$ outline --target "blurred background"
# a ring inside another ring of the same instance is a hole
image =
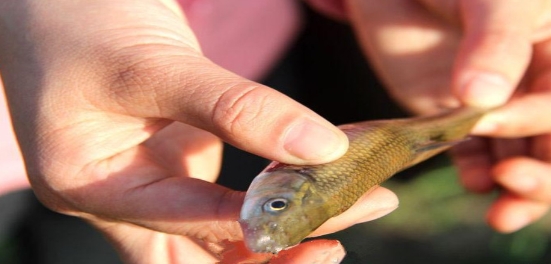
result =
[[[479,195],[468,193],[459,185],[454,169],[445,155],[441,155],[395,176],[384,185],[395,192],[400,199],[400,207],[393,213],[378,220],[356,226],[326,237],[340,240],[349,253],[342,263],[520,263],[551,263],[551,216],[546,218],[516,233],[505,235],[494,232],[485,222],[486,209],[498,193]],[[292,46],[285,57],[262,82],[285,93],[314,110],[335,124],[340,124],[364,120],[403,117],[407,114],[397,107],[387,95],[361,54],[349,27],[321,16],[304,6],[305,23],[302,33]],[[85,263],[121,263],[115,252],[102,236],[81,220],[51,212],[40,204],[29,190],[13,193],[0,198],[0,264],[15,264],[40,263],[48,264]],[[246,190],[251,181],[269,162],[226,145],[223,167],[219,183],[237,190]]]

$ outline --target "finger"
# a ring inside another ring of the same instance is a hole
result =
[[[222,243],[223,251],[216,254],[220,256],[220,262],[218,262],[222,264],[226,263],[228,264],[239,263],[269,263],[269,261],[274,255],[271,253],[256,253],[252,252],[248,249],[243,241],[225,241]]]
[[[346,253],[343,247],[339,242],[340,241],[332,240],[319,239],[302,243],[297,246],[282,251],[269,262],[272,264],[290,264],[297,263],[295,264],[306,263],[340,263],[343,259]]]
[[[399,203],[398,199],[393,192],[383,187],[375,187],[374,190],[362,196],[351,208],[339,215],[330,219],[312,233],[310,236],[318,236],[335,232],[356,224],[376,219],[388,214],[397,208]]]
[[[532,147],[531,152],[535,158],[539,160],[544,162],[551,163],[551,134],[548,133],[531,138],[532,142]]]
[[[296,164],[328,162],[341,156],[347,150],[347,139],[343,132],[315,113],[284,95],[272,89],[240,77],[221,68],[199,55],[189,55],[190,51],[180,48],[170,55],[162,55],[154,54],[154,58],[133,64],[124,70],[124,74],[115,80],[110,93],[118,96],[115,101],[131,114],[143,117],[157,117],[180,121],[210,131],[229,143],[246,151],[274,160]]]
[[[421,113],[438,112],[443,107],[453,107],[460,104],[449,89],[441,89],[449,86],[454,58],[451,54],[455,54],[459,37],[459,32],[456,27],[442,21],[423,6],[415,1],[400,0],[372,1],[356,0],[354,1],[347,1],[349,16],[364,50],[378,74],[387,85],[392,96],[410,110]]]
[[[208,181],[213,182],[217,179],[220,169],[222,154],[222,143],[217,137],[210,133],[192,126],[177,122],[175,122],[156,133],[143,144],[145,146],[153,152],[158,164],[177,175],[184,175]]]
[[[219,260],[211,253],[206,250],[193,239],[188,237],[172,235],[157,232],[140,227],[122,223],[112,223],[101,221],[92,221],[92,224],[102,231],[114,246],[122,258],[126,263],[214,263]],[[193,254],[180,254],[183,252],[193,252]]]
[[[515,97],[506,105],[485,115],[472,132],[481,135],[487,135],[503,137],[520,137],[540,134],[551,130],[551,123],[545,114],[551,111],[551,107],[549,103],[551,99],[551,60],[547,59],[551,57],[551,40],[549,40],[535,45],[531,71],[530,74],[538,78],[532,79],[526,81],[529,88],[529,92]]]
[[[507,159],[513,157],[524,156],[529,155],[529,139],[523,138],[490,138],[489,141],[492,154],[495,162]]]
[[[522,157],[508,159],[499,163],[494,170],[495,180],[510,192],[515,194],[519,198],[551,204],[551,164],[533,159]]]
[[[487,217],[489,224],[499,231],[506,233],[513,232],[539,219],[550,209],[548,204],[525,199],[509,194],[504,194],[495,202],[489,210]]]
[[[551,110],[551,93],[546,92],[544,93],[531,93],[514,99],[505,106],[501,108],[491,112],[482,118],[478,124],[473,129],[472,134],[499,137],[523,137],[537,135],[551,131],[551,120],[547,117]]]
[[[540,11],[539,1],[522,2],[511,0],[500,1],[482,0],[480,1],[460,1],[460,8],[463,16],[464,38],[461,43],[454,68],[453,87],[456,93],[465,104],[481,107],[490,108],[502,105],[509,99],[524,73],[528,65],[532,52],[532,34],[536,27],[535,22]]]
[[[496,186],[491,176],[491,169],[493,165],[493,158],[491,154],[488,139],[477,137],[475,137],[467,141],[452,148],[450,152],[454,163],[458,170],[460,180],[465,187],[470,190],[476,192],[487,192],[491,190]]]
[[[127,222],[150,229],[171,234],[185,235],[211,242],[218,242],[225,239],[234,240],[242,239],[241,228],[237,222],[245,193],[233,191],[218,185],[198,179],[186,177],[169,177],[165,170],[154,166],[147,155],[138,155],[132,151],[116,156],[111,160],[98,165],[91,174],[97,176],[96,181],[83,185],[58,191],[65,202],[64,204],[49,204],[54,210],[64,213],[80,216],[87,219],[101,219],[113,222]],[[107,173],[100,170],[120,163],[127,171]]]

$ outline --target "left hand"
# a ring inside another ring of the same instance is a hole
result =
[[[81,1],[52,0],[36,1],[2,0],[0,4],[0,70],[15,130],[34,192],[42,203],[54,211],[80,217],[92,223],[107,235],[128,263],[234,263],[238,260],[249,262],[268,261],[272,254],[252,254],[239,246],[242,238],[241,228],[237,222],[244,194],[215,184],[221,160],[221,138],[237,147],[263,157],[289,163],[310,164],[327,162],[345,153],[348,143],[344,133],[310,110],[273,89],[240,77],[221,68],[203,56],[195,37],[177,3],[171,0],[109,0]],[[333,232],[389,212],[397,206],[395,194],[379,187],[350,209],[322,226],[317,234]],[[338,242],[321,241],[302,244],[280,254],[280,262],[342,258],[344,250]]]
[[[356,30],[365,52],[387,86],[392,96],[405,107],[417,113],[437,112],[440,108],[467,105],[488,108],[505,105],[483,119],[475,129],[474,134],[492,137],[488,139],[478,139],[463,145],[455,151],[454,159],[459,168],[462,181],[467,188],[476,191],[488,191],[498,184],[506,190],[489,210],[488,217],[490,224],[499,231],[508,232],[516,230],[540,218],[551,205],[551,121],[548,116],[551,111],[551,0],[522,1],[508,0],[499,1],[485,0],[392,0],[384,1],[362,0],[347,0],[348,16]]]

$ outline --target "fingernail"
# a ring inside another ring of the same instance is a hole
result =
[[[507,232],[513,232],[518,230],[526,226],[530,223],[532,222],[532,220],[528,215],[520,213],[510,217],[508,221]]]
[[[538,182],[534,177],[526,176],[520,176],[516,176],[506,180],[507,181],[506,185],[513,190],[515,190],[522,193],[527,193],[532,191],[537,188]]]
[[[469,105],[484,108],[493,108],[505,104],[509,98],[513,89],[511,84],[503,77],[497,74],[474,74],[476,75],[469,76],[463,83],[460,88],[461,98]]]
[[[329,128],[323,125],[317,123],[311,120],[306,120],[301,123],[299,123],[290,128],[284,140],[284,147],[290,154],[303,161],[315,163],[328,162],[342,156],[348,147],[347,139],[343,132],[338,130]]]
[[[499,125],[496,119],[491,117],[491,113],[486,116],[482,117],[482,118],[475,126],[472,130],[471,132],[472,134],[481,135],[487,135],[492,133],[498,130],[499,126]]]

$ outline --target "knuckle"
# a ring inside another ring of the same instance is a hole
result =
[[[266,89],[258,85],[241,84],[230,87],[219,97],[215,103],[212,115],[212,123],[224,134],[231,137],[241,136],[258,128],[264,125],[268,118],[268,111],[273,108],[274,103]]]

